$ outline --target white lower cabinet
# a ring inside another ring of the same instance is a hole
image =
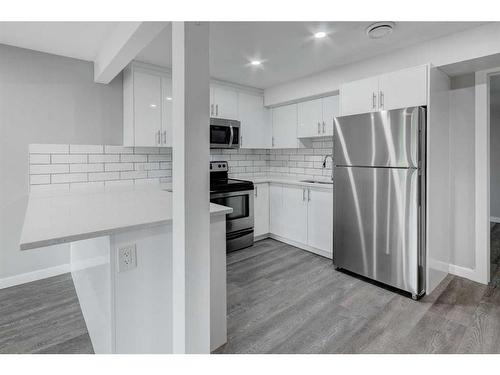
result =
[[[282,236],[293,241],[303,243],[307,243],[307,189],[299,186],[283,185],[282,188],[282,193],[283,197],[282,202],[283,206],[282,211],[282,215],[283,229]]]
[[[292,241],[299,246],[302,244],[306,250],[314,251],[326,256],[332,257],[333,241],[333,191],[329,189],[315,189],[307,187],[271,183],[269,187],[269,232],[286,240]]]
[[[283,207],[283,186],[278,184],[270,184],[269,189],[269,198],[270,220],[270,232],[279,236],[283,236],[284,232]]]
[[[331,190],[308,189],[308,212],[307,214],[308,240],[307,244],[312,247],[326,251],[332,254],[333,244],[333,191]]]
[[[254,236],[259,236],[264,235],[270,232],[270,225],[269,221],[270,217],[269,212],[269,201],[270,203],[269,194],[269,183],[262,183],[260,184],[255,184],[254,189]]]

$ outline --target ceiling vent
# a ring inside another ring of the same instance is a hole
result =
[[[392,33],[395,23],[393,22],[377,22],[367,27],[366,32],[369,38],[374,39],[379,39],[384,37],[391,33]]]

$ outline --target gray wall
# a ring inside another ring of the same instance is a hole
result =
[[[453,229],[451,243],[451,263],[458,266],[469,268],[475,268],[475,176],[475,78],[473,74],[455,77],[451,80],[450,103],[450,162],[451,166],[450,173],[450,197],[451,201],[450,222]]]
[[[496,218],[500,218],[500,76],[492,76],[490,83],[490,166],[490,216]]]
[[[122,80],[120,75],[108,85],[93,83],[93,63],[51,55],[8,46],[0,44],[0,279],[10,276],[42,269],[68,263],[69,257],[66,245],[62,247],[19,252],[18,245],[23,222],[29,188],[28,173],[28,143],[95,144],[120,144],[122,137]]]

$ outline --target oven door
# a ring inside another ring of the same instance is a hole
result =
[[[253,228],[254,224],[254,199],[253,190],[248,190],[244,191],[231,192],[217,193],[211,193],[210,202],[232,208],[233,212],[226,215],[226,229],[227,233],[238,231],[245,229]]]

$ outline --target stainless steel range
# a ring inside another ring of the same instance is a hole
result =
[[[226,246],[227,252],[233,251],[248,247],[253,245],[254,233],[254,186],[252,182],[248,181],[228,178],[228,165],[226,161],[212,161],[210,164],[210,202],[233,208],[233,213],[226,215]]]

